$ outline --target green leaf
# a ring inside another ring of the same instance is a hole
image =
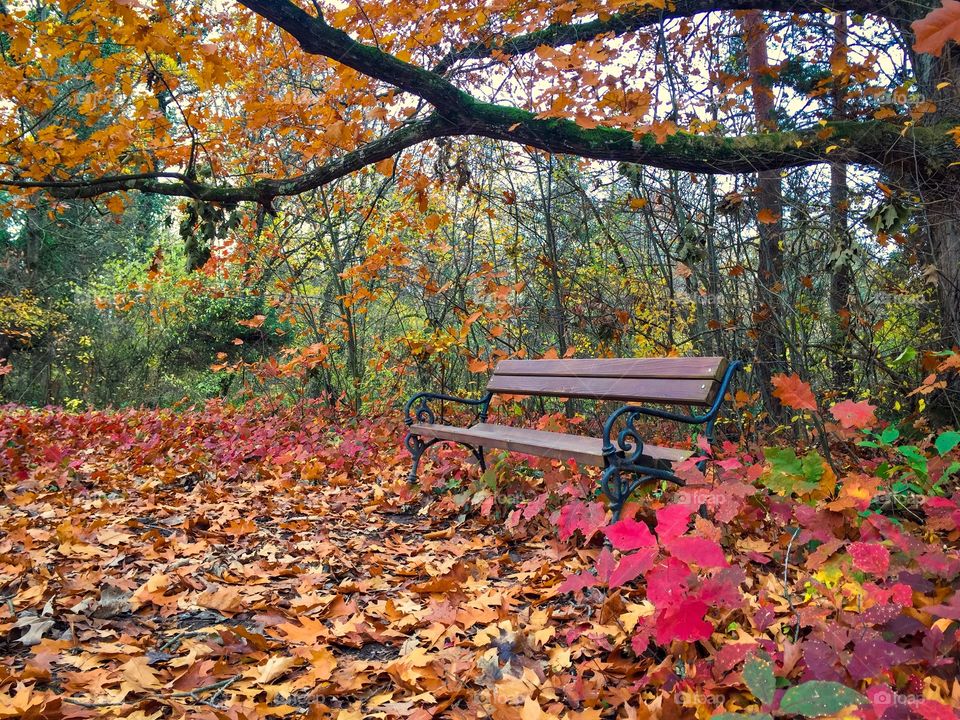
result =
[[[934,487],[935,490],[940,490],[940,485],[960,471],[960,461],[954,461],[943,473],[941,477],[937,482]]]
[[[769,657],[764,654],[755,654],[747,659],[743,672],[744,681],[755,697],[762,701],[764,705],[769,705],[774,699],[776,681],[773,670],[773,665]]]
[[[805,717],[818,717],[835,714],[847,707],[867,703],[867,699],[856,691],[840,683],[828,681],[810,681],[788,689],[781,700],[780,709],[783,713],[799,714]]]
[[[807,486],[811,491],[817,487],[823,477],[825,470],[825,464],[823,458],[815,451],[811,451],[803,457],[802,462],[803,474],[804,478],[807,482]]]
[[[896,366],[901,367],[910,364],[915,360],[918,354],[916,348],[908,346],[891,362]]]
[[[926,457],[914,446],[903,446],[896,449],[905,459],[907,464],[921,480],[926,481],[928,477],[928,462]]]
[[[824,472],[824,466],[822,458],[814,451],[799,459],[792,448],[764,448],[764,456],[769,466],[769,470],[762,476],[761,481],[765,486],[781,495],[788,495],[792,493],[803,494],[808,493],[816,489]]]
[[[941,457],[960,444],[960,432],[954,431],[947,431],[938,436],[934,444]]]
[[[892,424],[885,429],[880,436],[880,441],[885,444],[890,444],[900,437],[900,431]]]
[[[744,714],[731,712],[729,713],[724,713],[712,716],[709,720],[739,720],[743,718],[751,718],[754,720],[774,720],[768,713],[750,713]]]

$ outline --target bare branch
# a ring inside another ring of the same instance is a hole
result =
[[[815,14],[830,10],[851,12],[882,17],[902,26],[919,15],[912,4],[895,0],[831,0],[827,2],[812,0],[680,0],[669,4],[668,9],[645,8],[616,13],[606,18],[580,23],[554,24],[540,30],[514,37],[473,43],[449,53],[433,68],[433,72],[444,76],[456,62],[490,57],[494,52],[511,56],[524,55],[541,46],[560,47],[594,39],[602,35],[611,34],[617,37],[658,24],[662,21],[718,11],[759,10],[796,14]]]

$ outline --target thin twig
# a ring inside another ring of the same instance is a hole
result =
[[[81,707],[90,708],[117,707],[117,706],[137,704],[149,700],[162,702],[173,699],[190,698],[207,705],[211,705],[216,702],[227,688],[243,676],[239,674],[226,679],[187,691],[181,691],[165,695],[152,694],[140,699],[117,701],[106,701],[90,702],[68,697],[61,698],[67,702]],[[200,697],[200,694],[209,691],[216,691],[213,697],[209,700]]]
[[[784,573],[783,577],[784,593],[789,605],[790,609],[794,614],[796,619],[794,635],[794,642],[797,642],[799,634],[800,620],[799,614],[794,605],[792,599],[792,594],[790,591],[788,581],[789,561],[793,543],[800,531],[800,527],[796,527],[793,532],[786,551],[784,563]]]

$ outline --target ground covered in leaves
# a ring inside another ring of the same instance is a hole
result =
[[[0,407],[0,718],[125,717],[495,718],[501,720],[706,717],[730,712],[765,717],[955,718],[960,699],[958,668],[960,497],[947,486],[958,444],[932,435],[906,453],[880,426],[861,460],[838,473],[818,453],[769,448],[766,454],[729,447],[705,478],[689,467],[690,487],[645,500],[614,526],[592,492],[595,480],[559,463],[504,457],[482,479],[457,449],[441,450],[425,471],[426,488],[411,493],[404,484],[409,460],[401,450],[402,426],[395,417],[358,419],[320,405],[268,410],[210,405],[203,409],[82,413]],[[901,513],[881,512],[920,457],[930,492],[918,487]],[[875,422],[856,407],[829,430],[849,446]]]

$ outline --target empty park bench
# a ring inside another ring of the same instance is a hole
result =
[[[416,482],[419,464],[425,450],[440,442],[454,442],[469,448],[485,471],[484,449],[495,448],[604,468],[599,484],[617,518],[630,495],[644,483],[664,480],[683,485],[672,467],[693,454],[692,450],[645,444],[635,422],[644,416],[701,426],[708,442],[713,443],[715,422],[731,379],[742,363],[718,357],[635,358],[591,359],[505,360],[498,364],[482,398],[473,400],[428,392],[416,394],[405,405],[407,432],[405,444],[413,459],[409,482]],[[629,403],[609,414],[600,438],[487,423],[489,405],[494,394],[620,401]],[[476,422],[466,427],[444,423],[430,403],[454,402],[475,410]],[[685,414],[638,403],[705,407],[703,414]]]

